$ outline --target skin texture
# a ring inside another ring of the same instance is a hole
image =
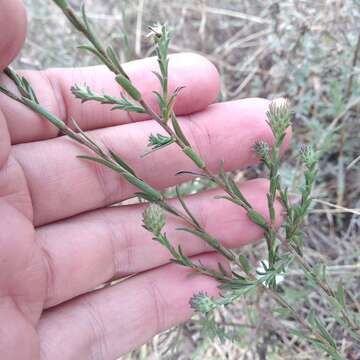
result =
[[[112,359],[137,347],[159,332],[188,319],[193,314],[187,302],[192,294],[201,290],[213,295],[218,294],[216,281],[202,276],[188,277],[188,270],[168,263],[169,254],[141,227],[142,206],[135,205],[118,208],[107,208],[111,203],[130,197],[134,189],[113,172],[75,158],[86,151],[70,140],[59,135],[57,130],[34,113],[0,95],[0,319],[0,351],[2,359]],[[153,154],[145,161],[138,158],[145,150],[148,134],[160,131],[152,119],[122,112],[111,112],[106,107],[96,104],[82,104],[71,96],[69,89],[72,84],[85,82],[96,91],[116,95],[119,91],[110,73],[102,67],[75,69],[58,69],[23,73],[33,84],[41,103],[65,121],[75,117],[79,124],[97,141],[117,151],[134,166],[139,175],[159,189],[184,180],[173,175],[180,170],[196,170],[175,146]],[[220,160],[224,159],[228,170],[249,166],[257,161],[250,148],[255,140],[273,141],[264,118],[269,102],[262,99],[251,99],[212,105],[219,91],[219,76],[214,66],[202,57],[192,54],[181,54],[170,57],[171,88],[186,85],[176,106],[176,111],[188,137],[213,170],[217,169]],[[207,230],[221,239],[227,247],[237,247],[261,238],[262,231],[249,221],[243,210],[228,202],[219,200],[215,207],[213,198],[219,190],[190,197],[187,201]],[[22,46],[26,31],[25,10],[20,0],[0,0],[0,70],[10,63]],[[166,231],[174,243],[183,245],[184,252],[210,265],[222,260],[199,240],[174,230],[181,223],[169,216]],[[150,102],[155,103],[150,92],[159,86],[149,70],[156,68],[155,59],[147,59],[125,64],[131,78],[145,93]],[[268,185],[265,180],[253,180],[242,185],[242,189],[257,209],[266,217],[266,193]],[[114,277],[132,275],[132,277],[111,288],[93,291],[100,284]],[[14,87],[5,76],[0,76],[0,83],[15,91]],[[282,209],[277,205],[278,219]]]

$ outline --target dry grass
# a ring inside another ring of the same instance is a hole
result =
[[[153,51],[143,37],[147,25],[157,21],[167,21],[174,31],[172,47],[173,52],[192,50],[204,54],[216,64],[222,75],[221,101],[251,96],[269,97],[288,96],[296,109],[294,150],[298,143],[315,141],[324,151],[316,192],[317,201],[308,219],[305,231],[306,255],[313,264],[326,263],[330,265],[328,272],[335,281],[342,279],[349,291],[348,300],[359,312],[360,294],[360,209],[360,162],[356,162],[360,154],[360,123],[359,119],[360,101],[360,40],[360,4],[350,0],[309,1],[215,0],[181,1],[171,0],[106,1],[88,0],[88,7],[94,22],[105,38],[112,38],[117,44],[123,60],[147,56]],[[296,340],[279,326],[266,301],[258,297],[250,304],[240,304],[218,314],[219,321],[228,324],[244,324],[240,329],[243,341],[221,345],[208,341],[201,336],[199,323],[196,319],[157,337],[151,342],[123,359],[312,359],[319,356],[303,343]],[[75,66],[91,64],[95,61],[82,53],[73,51],[74,44],[78,44],[78,37],[73,34],[48,0],[27,0],[31,23],[27,44],[17,63],[18,67],[37,68],[53,66]],[[334,336],[338,333],[336,324],[328,320],[328,309],[319,295],[308,286],[308,291],[300,290],[300,285],[308,281],[295,271],[286,281],[290,286],[287,295],[306,314],[311,303]],[[288,154],[288,161],[284,172],[289,185],[295,188],[299,185],[299,163],[294,151]],[[358,359],[359,349],[352,348],[345,338],[340,345],[349,359]],[[247,249],[250,256],[260,256],[264,246],[260,243]],[[240,174],[239,178],[260,175],[263,169],[257,167]],[[120,46],[123,36],[119,36],[119,29],[128,31],[130,47]],[[335,129],[333,136],[324,137]],[[63,36],[65,26],[67,36]]]

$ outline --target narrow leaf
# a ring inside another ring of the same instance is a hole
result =
[[[118,155],[113,151],[110,149],[108,149],[109,152],[114,161],[122,167],[133,175],[136,176],[136,174],[134,170],[123,160],[121,159],[119,155]]]
[[[200,155],[195,152],[191,147],[185,146],[187,147],[183,148],[183,152],[201,169],[203,169],[207,166],[206,165],[204,161],[200,156]]]
[[[191,219],[195,225],[199,228],[201,228],[200,224],[199,224],[190,211],[186,205],[180,194],[178,185],[177,187],[176,185],[176,193],[177,197],[181,204],[183,208],[187,214]]]
[[[106,51],[108,56],[111,60],[116,68],[119,70],[121,69],[121,65],[119,61],[118,57],[115,51],[112,46],[109,46]]]
[[[207,175],[203,174],[190,171],[180,171],[175,174],[176,176],[181,175],[190,175],[196,177],[203,177],[208,178]]]
[[[190,146],[190,144],[187,140],[181,129],[181,128],[174,113],[172,113],[171,117],[172,123],[175,133],[180,140],[187,146]]]
[[[238,257],[238,259],[243,268],[243,269],[246,273],[250,273],[252,271],[252,267],[249,262],[247,258],[243,255],[240,254]]]
[[[250,219],[256,224],[262,228],[266,231],[268,230],[268,225],[263,216],[257,212],[252,209],[249,209],[247,213]]]
[[[127,92],[130,97],[136,101],[140,101],[141,99],[141,95],[138,89],[134,86],[130,80],[123,75],[122,74],[118,74],[115,78],[119,85]]]
[[[345,292],[343,284],[340,282],[338,283],[337,292],[337,299],[341,306],[344,308],[346,307],[345,298]]]
[[[81,135],[84,139],[85,139],[96,148],[99,153],[102,153],[102,151],[100,147],[82,130],[77,122],[74,118],[71,118],[71,120],[75,128]]]

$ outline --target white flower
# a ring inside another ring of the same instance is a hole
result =
[[[257,276],[256,274],[257,279],[261,279],[261,278],[266,275],[261,275],[265,273],[266,273],[267,269],[269,266],[269,264],[267,260],[264,260],[260,261],[258,266],[256,270],[257,272]],[[278,285],[283,282],[285,278],[285,272],[282,272],[282,273],[275,276],[276,285]],[[268,287],[268,286],[265,281],[264,285]],[[283,273],[284,275],[282,275]]]

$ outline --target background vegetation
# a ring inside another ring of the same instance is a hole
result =
[[[360,92],[360,2],[353,0],[321,0],[317,1],[209,0],[187,1],[167,0],[86,0],[89,15],[102,35],[113,40],[124,61],[151,55],[153,50],[143,36],[149,25],[156,21],[168,23],[173,31],[172,52],[195,51],[205,55],[216,64],[222,75],[222,88],[220,101],[250,97],[288,97],[296,109],[293,148],[299,143],[315,142],[324,151],[315,192],[316,202],[308,218],[305,231],[306,257],[314,264],[328,263],[327,271],[335,281],[342,279],[348,289],[347,298],[354,310],[360,312]],[[177,328],[156,337],[148,344],[123,359],[312,359],[317,357],[311,348],[279,329],[265,301],[259,299],[251,304],[240,304],[217,313],[218,320],[241,331],[243,342],[221,344],[207,340],[200,331],[201,325],[196,318]],[[16,68],[34,68],[93,65],[94,57],[72,49],[79,40],[49,0],[26,0],[30,23],[27,43],[16,64]],[[285,280],[291,287],[287,295],[306,315],[310,304],[317,309],[319,317],[336,338],[336,324],[328,319],[328,310],[320,296],[307,285],[308,292],[299,289],[299,284],[305,284],[307,280],[300,273],[293,272]],[[289,186],[298,187],[299,161],[290,149],[285,173]],[[241,181],[261,175],[263,169],[258,167],[235,173],[236,180]],[[344,339],[341,344],[349,359],[359,359],[360,348],[354,348]],[[250,256],[260,259],[264,248],[263,242],[246,248]],[[198,181],[184,186],[184,192],[197,192],[209,185]],[[77,7],[80,1],[72,0],[72,4]],[[67,36],[63,36],[65,27]]]

